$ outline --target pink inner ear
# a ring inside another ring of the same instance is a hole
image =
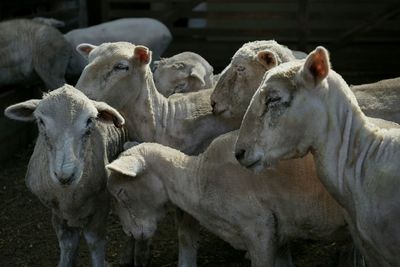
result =
[[[268,68],[272,67],[276,65],[276,60],[274,56],[271,52],[262,51],[258,53],[258,59],[262,65],[263,63],[263,65]]]
[[[273,63],[274,59],[272,55],[268,53],[264,53],[266,54],[262,55],[263,60],[269,65]]]
[[[149,53],[150,54],[148,49],[140,47],[136,47],[135,50],[135,55],[139,60],[141,62],[147,64],[149,61],[150,57]]]
[[[108,123],[113,122],[113,123],[117,128],[121,128],[122,126],[122,124],[117,120],[119,119],[108,112],[106,111],[100,111],[97,117],[101,120]]]
[[[86,54],[88,54],[92,51],[92,47],[88,46],[81,46],[79,49]]]
[[[327,74],[328,70],[328,66],[327,63],[324,58],[320,53],[316,53],[314,56],[312,65],[311,65],[309,69],[313,76],[318,79],[324,78]]]

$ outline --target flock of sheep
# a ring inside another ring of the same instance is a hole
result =
[[[213,75],[213,68],[199,55],[187,52],[155,62],[154,74],[151,69],[152,53],[146,46],[123,42],[113,42],[96,45],[85,43],[77,45],[76,50],[88,61],[74,88],[66,84],[43,95],[43,99],[34,99],[12,105],[5,110],[5,115],[12,119],[24,121],[36,121],[39,131],[38,138],[27,169],[26,185],[52,212],[52,221],[59,242],[60,252],[59,266],[76,266],[79,240],[82,233],[88,245],[93,266],[105,266],[106,224],[110,210],[118,215],[124,232],[131,237],[128,254],[134,259],[134,266],[147,266],[149,261],[149,246],[159,221],[165,216],[168,203],[176,207],[179,245],[179,267],[196,266],[197,245],[199,237],[199,224],[238,249],[245,250],[253,266],[294,266],[290,251],[290,240],[301,238],[320,240],[345,241],[339,261],[339,266],[400,266],[400,165],[399,103],[396,99],[400,79],[387,80],[372,84],[349,87],[339,74],[331,69],[329,55],[325,48],[319,46],[309,54],[291,50],[275,41],[253,41],[245,44],[234,54],[230,63],[219,75]],[[60,82],[60,77],[49,75],[47,85]]]

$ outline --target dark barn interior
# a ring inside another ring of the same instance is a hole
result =
[[[325,46],[331,53],[333,69],[340,73],[349,84],[362,84],[400,76],[400,0],[360,0],[356,1],[338,0],[220,0],[195,1],[191,0],[17,0],[1,0],[0,5],[0,21],[17,18],[50,17],[66,22],[60,30],[63,34],[75,28],[85,27],[120,18],[133,17],[148,17],[157,19],[164,23],[172,33],[173,39],[163,56],[168,57],[184,51],[192,51],[198,53],[210,62],[217,74],[229,64],[232,55],[246,42],[272,39],[295,50],[309,52],[319,45]],[[1,162],[0,177],[0,266],[55,266],[59,255],[57,241],[50,222],[50,212],[25,188],[24,177],[27,163],[31,154],[36,134],[36,125],[17,122],[7,119],[2,113],[0,117],[0,158]],[[199,266],[250,266],[250,262],[244,258],[244,252],[235,250],[203,229],[198,259]],[[296,266],[305,267],[324,267],[337,266],[331,259],[339,253],[336,243],[324,243],[300,240],[292,245]],[[177,240],[172,213],[163,222],[153,243],[152,266],[177,266]],[[2,111],[9,105],[40,95],[41,83],[22,86],[7,86],[0,89],[0,107]],[[112,216],[108,232],[107,260],[114,266],[118,266],[118,260],[124,237],[117,218]],[[82,267],[90,265],[85,244],[80,244],[84,249],[80,254]]]

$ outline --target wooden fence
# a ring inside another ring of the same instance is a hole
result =
[[[0,20],[18,17],[31,17],[40,16],[57,18],[68,23],[64,30],[85,26],[88,20],[90,25],[124,17],[152,17],[160,20],[166,24],[172,32],[174,39],[165,55],[169,56],[184,51],[193,51],[203,55],[219,72],[227,65],[235,52],[243,43],[248,41],[273,39],[292,48],[308,52],[318,45],[325,45],[330,51],[334,69],[341,73],[348,82],[354,84],[372,82],[381,79],[400,76],[400,0],[359,0],[355,1],[341,0],[210,0],[206,1],[184,0],[28,0],[6,1],[0,0]],[[4,158],[14,150],[32,139],[31,128],[25,124],[11,121],[0,115],[1,134],[0,159]],[[0,91],[0,106],[2,111],[8,105],[32,97],[31,92],[25,88],[13,88]],[[198,8],[201,3],[206,4],[206,8]]]
[[[379,79],[400,76],[400,0],[360,0],[356,1],[340,0],[214,0],[203,1],[183,0],[166,1],[157,0],[103,0],[99,3],[101,11],[101,20],[106,21],[123,17],[151,17],[159,19],[169,27],[175,39],[167,51],[166,56],[188,50],[201,53],[218,71],[227,65],[232,55],[244,42],[263,39],[273,39],[294,49],[309,51],[318,45],[324,45],[330,50],[334,68],[339,72],[351,83],[361,83],[375,81]],[[187,25],[194,19],[202,19],[207,25],[202,28],[191,28]],[[195,7],[202,2],[207,4],[207,9],[202,11],[194,11]]]
[[[4,20],[16,18],[21,18],[46,17],[55,18],[65,22],[66,26],[60,29],[64,32],[78,27],[87,25],[86,18],[86,0],[18,0],[14,1],[0,0],[0,20]],[[6,107],[12,104],[26,100],[35,97],[39,97],[39,93],[38,84],[32,84],[27,87],[23,86],[8,86],[0,88],[0,144],[0,160],[7,159],[10,155],[24,147],[33,140],[36,135],[36,126],[32,123],[26,123],[13,121],[5,117],[3,112]]]
[[[24,18],[43,17],[54,18],[65,22],[66,26],[61,28],[62,31],[68,31],[75,28],[87,26],[86,0],[20,0],[12,1],[2,0],[0,3],[0,20],[4,20],[16,18]]]

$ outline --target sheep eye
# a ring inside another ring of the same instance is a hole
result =
[[[93,122],[93,118],[89,118],[86,123],[86,127],[90,127],[91,126]]]
[[[45,125],[44,121],[40,118],[38,120],[39,125],[42,125],[40,126],[45,127]]]
[[[180,82],[176,85],[176,89],[181,89],[185,88],[187,84],[186,81],[182,81]]]
[[[277,103],[281,101],[281,97],[268,97],[266,101],[265,105],[269,107],[270,106],[272,106]]]
[[[240,65],[236,67],[236,70],[239,72],[243,72],[246,68],[243,66]]]
[[[122,70],[126,71],[129,70],[129,66],[125,64],[121,63],[119,63],[114,66],[114,70]]]

